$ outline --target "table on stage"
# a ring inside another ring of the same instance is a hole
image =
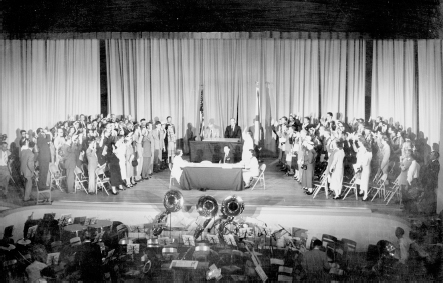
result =
[[[212,164],[190,163],[187,166],[182,168],[183,170],[180,180],[180,185],[183,190],[200,189],[204,188],[214,190],[232,190],[239,191],[244,189],[242,173],[243,166],[236,164],[222,164],[216,163]]]
[[[240,162],[242,155],[242,148],[243,144],[236,138],[213,138],[209,139],[206,139],[202,141],[189,141],[190,153],[190,162],[200,162],[205,160],[210,161],[214,163],[218,163],[224,156],[224,152],[223,148],[227,145],[230,149],[234,156],[234,163]]]

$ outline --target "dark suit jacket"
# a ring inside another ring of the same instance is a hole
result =
[[[241,138],[242,135],[241,130],[241,129],[237,124],[234,129],[233,129],[231,125],[229,125],[228,127],[227,125],[224,135],[225,138]]]
[[[223,152],[223,156],[222,154],[220,161],[221,159],[221,163],[234,163],[234,156],[232,152],[233,151],[230,151],[228,156],[225,160],[225,155]]]

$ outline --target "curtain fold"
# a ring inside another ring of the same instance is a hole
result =
[[[417,129],[417,118],[418,114],[416,106],[417,98],[417,94],[415,88],[414,42],[410,40],[379,40],[374,41],[373,52],[373,65],[371,103],[371,115],[373,118],[380,116],[392,123],[398,122],[405,127],[405,129],[412,133],[416,133]]]
[[[356,118],[364,118],[365,108],[365,101],[366,65],[366,42],[363,40],[348,40],[347,79],[346,111],[347,121],[349,122]]]
[[[0,93],[1,110],[0,123],[0,132],[8,134],[8,142],[14,142],[22,129],[35,131],[39,127],[53,127],[57,121],[66,120],[68,115],[84,114],[89,115],[97,115],[100,111],[99,50],[99,40],[0,40],[0,76],[1,80]]]
[[[423,141],[424,144],[427,145],[428,150],[439,150],[441,122],[440,119],[441,115],[442,85],[442,40],[418,40],[418,68],[419,120],[419,128],[418,139]]]
[[[275,151],[271,136],[271,122],[279,117],[291,113],[312,117],[314,121],[318,118],[321,106],[323,112],[331,111],[339,114],[339,118],[347,117],[345,108],[364,109],[365,57],[365,45],[363,40],[356,40],[351,43],[345,40],[326,41],[315,39],[181,39],[160,39],[151,38],[144,47],[145,51],[132,52],[130,46],[142,48],[139,42],[144,40],[106,40],[109,104],[110,112],[116,114],[131,114],[139,118],[165,120],[170,114],[178,131],[178,138],[183,138],[185,152],[187,152],[187,141],[193,135],[197,135],[195,127],[199,120],[200,88],[203,92],[205,126],[211,121],[219,128],[221,136],[231,117],[238,118],[238,124],[245,130],[253,130],[254,120],[256,116],[256,86],[258,82],[260,94],[259,99],[259,117],[263,130],[265,149]],[[144,80],[151,90],[140,91],[138,86]],[[137,86],[133,91],[125,85],[131,82]],[[143,100],[145,107],[139,108],[140,103],[134,102]],[[146,76],[139,76],[141,68]]]

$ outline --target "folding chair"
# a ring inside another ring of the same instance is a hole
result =
[[[369,192],[370,193],[374,190],[376,191],[371,201],[373,201],[377,195],[384,198],[385,196],[385,183],[387,178],[387,174],[383,174],[377,181],[376,186],[370,187]]]
[[[88,181],[88,180],[85,176],[83,170],[76,166],[74,170],[75,180],[75,184],[74,189],[75,187],[75,193],[79,190],[83,189],[86,193],[87,194],[88,194],[88,190],[86,189],[85,184],[87,185]]]
[[[345,189],[345,194],[343,198],[344,199],[346,198],[351,191],[353,191],[355,195],[356,199],[357,200],[358,200],[358,196],[357,187],[356,179],[355,174],[354,176],[349,184],[342,183]]]
[[[391,188],[387,188],[385,189],[386,193],[384,200],[385,201],[387,206],[389,203],[395,195],[396,195],[399,200],[401,206],[401,200],[402,200],[400,188],[402,187],[399,184],[399,178],[398,176],[395,182],[394,182],[392,187]]]
[[[255,183],[251,189],[252,191],[260,180],[260,184],[263,184],[263,188],[265,191],[265,182],[264,173],[266,169],[266,164],[262,164],[259,169],[260,169],[260,173],[258,177],[253,177],[253,180],[256,179]]]
[[[67,176],[62,176],[61,172],[58,166],[53,163],[52,162],[49,166],[50,178],[50,186],[51,188],[55,185],[56,188],[60,189],[60,191],[65,192],[62,188],[62,182],[66,177]]]
[[[328,198],[327,180],[326,172],[325,174],[324,172],[321,178],[321,182],[319,184],[315,184],[313,196],[314,199],[323,187],[324,188],[326,197],[327,200]]]
[[[95,171],[96,179],[96,196],[99,188],[100,189],[106,192],[106,193],[109,197],[109,194],[105,186],[105,184],[107,184],[111,187],[110,180],[108,177],[106,177],[104,170],[106,166],[106,163],[101,166],[98,166]]]

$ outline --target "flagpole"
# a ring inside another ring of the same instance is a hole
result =
[[[255,121],[254,126],[255,124],[254,137],[254,142],[257,146],[259,144],[260,134],[259,118],[260,102],[259,83],[257,80],[256,85],[256,98],[255,117]]]

